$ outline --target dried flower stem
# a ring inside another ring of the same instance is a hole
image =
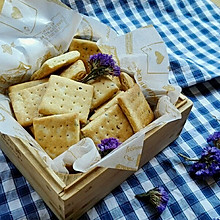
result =
[[[191,161],[199,161],[199,159],[195,158],[190,158],[180,153],[178,154],[186,160]]]
[[[80,81],[83,83],[84,83],[88,81],[92,80],[98,77],[99,76],[109,75],[109,73],[110,72],[106,71],[106,67],[99,67],[94,69],[93,69],[87,76]]]

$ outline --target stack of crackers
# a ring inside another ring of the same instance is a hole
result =
[[[36,140],[52,159],[56,157],[68,149],[71,145],[75,144],[84,137],[90,137],[96,145],[100,144],[102,139],[113,137],[122,142],[146,126],[154,119],[154,115],[149,105],[139,87],[135,82],[133,78],[123,72],[117,77],[103,76],[85,83],[78,82],[88,74],[89,70],[88,61],[90,56],[100,52],[95,42],[74,38],[70,46],[69,51],[63,54],[45,61],[39,70],[32,74],[31,81],[15,85],[9,87],[9,95],[14,113],[17,120],[21,125],[29,130]]]

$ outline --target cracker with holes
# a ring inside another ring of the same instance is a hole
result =
[[[17,120],[23,127],[26,127],[31,125],[33,121],[33,118],[42,116],[43,115],[38,112],[39,103],[40,105],[43,95],[44,95],[47,88],[48,83],[43,83],[32,87],[9,93],[9,97],[10,97],[14,113]]]
[[[113,137],[118,138],[120,142],[122,142],[129,138],[129,137],[133,135],[133,131],[131,126],[130,126],[129,122],[124,114],[118,104],[116,104],[111,107],[103,114],[96,118],[81,129],[82,134],[87,137],[89,137],[93,140],[96,145],[100,143],[102,139]]]
[[[105,103],[100,107],[96,110],[95,109],[94,115],[93,113],[89,119],[91,121],[93,120],[102,114],[106,112],[105,111],[111,107],[112,106],[116,104],[118,104],[118,97],[122,95],[124,93],[123,91],[119,91],[114,97],[107,102]]]
[[[121,84],[122,91],[123,90],[125,91],[133,87],[135,83],[134,79],[126,73],[125,72],[121,72],[119,77]]]
[[[26,82],[10,86],[8,89],[9,94],[10,93],[13,92],[21,91],[20,90],[28,88],[44,83],[48,81],[48,78],[45,78],[43,79],[31,81]]]
[[[107,77],[100,77],[90,83],[94,88],[94,92],[91,107],[91,109],[94,109],[98,107],[111,98],[119,89],[115,83]]]
[[[91,41],[82,39],[78,39],[74,38],[73,39],[70,45],[69,50],[70,51],[76,50],[80,52],[80,57],[79,59],[83,60],[84,63],[86,67],[87,72],[89,70],[88,63],[89,58],[90,56],[95,54],[100,53],[100,51],[96,43],[96,42]]]
[[[81,83],[61,76],[51,75],[48,82],[48,87],[43,98],[39,107],[39,111],[41,114],[48,115],[68,113],[78,113],[80,122],[86,123],[90,109],[92,101],[93,93],[93,86]]]
[[[122,90],[122,87],[119,77],[116,77],[108,76],[117,86],[119,89],[120,90]]]
[[[69,78],[77,81],[80,80],[85,77],[86,73],[85,65],[84,64],[82,60],[78,60],[75,62],[63,71],[62,72],[60,75],[61,76]]]
[[[78,114],[72,113],[67,113],[67,114],[47,116],[40,118],[35,118],[33,121],[33,125],[35,138],[36,140],[40,145],[48,154],[52,159],[56,157],[68,149],[72,145],[77,143],[80,139],[80,126]]]
[[[80,53],[77,51],[71,51],[49,59],[43,63],[43,64],[40,69],[39,68],[36,72],[35,71],[31,77],[31,80],[35,80],[44,78],[49,75],[61,68],[69,65],[73,63],[80,58]]]
[[[140,88],[136,83],[133,87],[126,91],[123,95],[118,98],[118,102],[123,111],[128,119],[135,133],[136,132],[137,132],[149,124],[154,119],[154,115],[149,105],[142,92]]]

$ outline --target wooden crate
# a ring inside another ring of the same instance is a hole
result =
[[[59,219],[76,219],[96,204],[100,200],[134,173],[134,171],[129,171],[105,168],[95,168],[85,174],[71,175],[57,174],[46,166],[38,157],[36,152],[29,144],[15,138],[0,134],[0,146],[3,151],[11,161],[18,169],[42,198],[45,202]],[[168,123],[153,130],[146,134],[142,155],[140,163],[140,167],[142,166],[178,137],[183,127],[192,107],[192,103],[189,99],[182,95],[181,95],[177,104],[177,106],[182,115],[182,119]]]

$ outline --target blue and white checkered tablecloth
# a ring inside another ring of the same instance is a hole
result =
[[[199,157],[203,148],[207,145],[206,138],[216,131],[220,131],[220,22],[220,10],[215,4],[208,0],[114,0],[110,1],[104,0],[99,1],[89,0],[63,0],[64,3],[83,14],[90,16],[110,26],[120,34],[128,32],[142,26],[153,24],[163,39],[167,46],[170,62],[170,82],[181,86],[185,95],[193,101],[194,105],[187,121],[179,137],[171,144],[118,187],[79,219],[109,219],[118,220],[126,219],[130,220],[141,219],[187,219],[192,220],[196,219],[205,220],[220,218],[220,181],[218,177],[200,181],[192,179],[188,174],[191,163],[183,160],[177,153],[182,153],[190,157]],[[0,220],[21,219],[57,219],[39,196],[5,155],[0,150]],[[159,216],[150,206],[146,206],[134,198],[135,194],[141,193],[157,186],[163,186],[169,194],[169,203],[164,212]]]

